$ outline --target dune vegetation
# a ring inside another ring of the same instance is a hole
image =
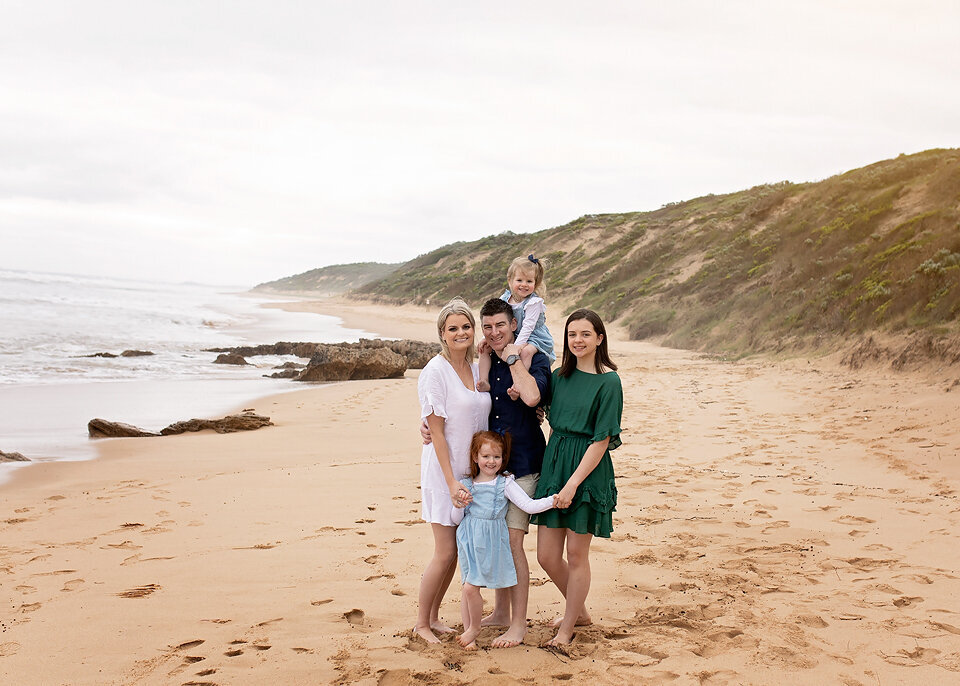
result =
[[[956,335],[960,298],[960,149],[946,149],[899,156],[817,182],[765,184],[731,194],[705,196],[645,212],[587,215],[565,225],[529,234],[507,233],[446,245],[391,269],[390,273],[353,288],[353,296],[384,302],[409,303],[439,302],[458,295],[476,304],[503,291],[506,266],[513,257],[533,253],[547,261],[547,300],[567,307],[588,306],[626,329],[632,338],[656,340],[666,345],[736,356],[761,351],[822,347],[872,334]]]

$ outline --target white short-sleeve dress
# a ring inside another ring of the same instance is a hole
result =
[[[491,403],[490,393],[467,389],[450,363],[440,355],[436,355],[421,371],[418,382],[418,391],[422,418],[434,414],[445,419],[444,434],[449,449],[454,478],[460,479],[469,474],[469,448],[474,433],[487,429]],[[422,516],[425,521],[455,527],[452,517],[453,504],[432,443],[423,447],[421,459],[421,488]],[[478,366],[475,362],[471,366],[475,384],[478,379]]]

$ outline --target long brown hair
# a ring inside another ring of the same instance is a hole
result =
[[[607,369],[612,370],[617,370],[617,366],[610,358],[608,350],[605,328],[601,319],[594,311],[587,309],[578,309],[567,318],[564,329],[562,361],[558,372],[561,377],[569,377],[577,366],[577,359],[569,349],[568,330],[571,323],[580,320],[585,320],[591,323],[595,331],[602,339],[597,348],[595,356],[595,363],[596,373],[601,374]]]
[[[511,444],[511,437],[509,432],[500,433],[493,431],[482,431],[475,433],[471,441],[470,450],[470,476],[475,479],[479,474],[479,466],[476,460],[480,450],[484,444],[489,443],[500,446],[502,454],[502,462],[501,467],[498,473],[503,473],[509,463],[509,459]]]

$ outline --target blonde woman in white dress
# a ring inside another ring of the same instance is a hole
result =
[[[434,440],[423,448],[421,459],[421,494],[423,519],[431,525],[435,545],[434,554],[423,573],[420,584],[418,614],[414,632],[429,643],[439,643],[435,632],[448,633],[454,631],[439,620],[439,607],[455,572],[457,560],[456,527],[452,514],[454,507],[463,507],[471,497],[459,480],[469,473],[469,446],[474,433],[487,429],[491,400],[488,393],[477,390],[478,370],[474,361],[475,319],[467,304],[457,297],[440,311],[437,323],[442,352],[425,365],[419,377],[418,390],[422,416]]]

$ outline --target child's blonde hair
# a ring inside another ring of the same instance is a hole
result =
[[[509,462],[509,457],[511,445],[511,437],[509,432],[504,432],[502,435],[493,431],[482,431],[475,433],[471,441],[470,450],[470,474],[471,478],[476,478],[479,474],[479,466],[477,461],[481,447],[487,443],[501,447],[502,459],[501,467],[498,473],[503,473]]]
[[[536,258],[532,253],[526,257],[519,257],[514,259],[509,266],[507,274],[508,287],[515,274],[519,271],[525,274],[532,274],[535,281],[534,290],[541,298],[545,293],[545,288],[544,279],[545,267],[543,260]]]

